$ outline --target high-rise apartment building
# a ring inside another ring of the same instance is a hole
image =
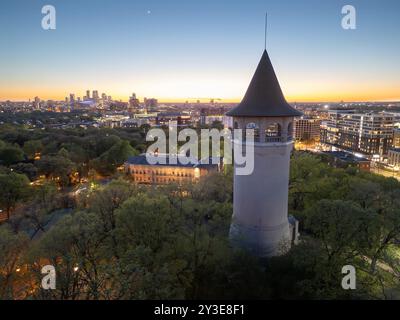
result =
[[[393,147],[398,149],[399,147],[400,149],[400,128],[396,128],[394,129],[393,138]]]
[[[397,120],[398,116],[388,113],[356,113],[355,111],[341,110],[331,110],[328,119],[321,124],[321,142],[327,145],[363,154],[370,157],[374,156],[378,157],[386,156],[392,144],[393,138],[394,124]]]

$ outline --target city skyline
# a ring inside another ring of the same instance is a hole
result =
[[[400,5],[391,0],[355,0],[350,5],[342,0],[273,0],[230,3],[226,0],[195,2],[148,0],[101,0],[71,1],[16,0],[0,13],[0,34],[6,47],[0,51],[0,200],[0,300],[151,301],[148,312],[154,317],[245,316],[256,314],[249,301],[322,301],[400,300],[400,91],[398,43]],[[36,9],[49,15],[48,25]],[[265,6],[271,18],[264,26]],[[40,32],[34,26],[41,20]]]
[[[225,102],[239,102],[256,67],[255,63],[264,48],[264,12],[268,10],[269,20],[268,25],[267,48],[289,102],[384,101],[400,101],[400,66],[398,62],[400,23],[396,17],[400,4],[396,1],[351,1],[357,11],[357,30],[344,30],[341,26],[341,8],[347,3],[341,0],[322,3],[312,0],[295,3],[291,1],[253,1],[249,3],[236,3],[227,5],[226,1],[191,3],[180,1],[163,2],[159,1],[87,1],[83,4],[76,2],[52,1],[57,13],[57,30],[44,31],[41,27],[41,8],[48,2],[40,1],[28,2],[20,0],[1,5],[0,33],[7,49],[0,52],[0,67],[3,76],[0,80],[0,100],[18,101],[32,99],[37,95],[43,99],[62,100],[72,92],[81,97],[88,87],[110,94],[114,99],[127,101],[132,92],[136,92],[141,100],[145,97],[155,97],[161,102],[180,102],[199,99],[221,99]]]

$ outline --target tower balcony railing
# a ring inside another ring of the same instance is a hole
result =
[[[265,142],[267,143],[271,143],[288,142],[293,141],[293,137],[291,136],[286,137],[282,136],[274,136],[268,137],[269,136],[265,137]]]
[[[261,142],[266,143],[278,143],[289,142],[293,141],[293,136],[266,136],[264,139],[264,141],[261,141],[260,137],[258,136],[253,136],[255,137],[251,140],[256,143],[257,143]],[[243,135],[243,142],[249,141],[248,137],[245,135]]]
[[[284,138],[280,136],[276,136],[272,137],[265,137],[265,142],[267,143],[282,142],[284,141]]]

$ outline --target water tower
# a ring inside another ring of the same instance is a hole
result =
[[[263,257],[275,256],[285,253],[290,247],[293,230],[290,226],[288,219],[288,193],[290,157],[293,146],[293,125],[294,117],[301,116],[301,113],[290,106],[285,99],[267,52],[265,50],[245,95],[243,99],[239,105],[226,114],[233,117],[234,129],[254,129],[254,171],[249,175],[240,175],[236,173],[237,164],[235,164],[234,187],[234,209],[230,231],[231,242],[236,246],[249,250],[258,256]],[[242,141],[236,140],[233,142],[242,144],[243,150],[246,143],[246,132]]]

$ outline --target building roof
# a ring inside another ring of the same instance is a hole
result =
[[[325,151],[322,153],[328,155],[345,162],[369,162],[371,161],[366,158],[362,157],[358,157],[350,153],[343,151]]]
[[[190,163],[186,164],[180,163],[178,156],[177,163],[170,163],[168,154],[160,154],[158,155],[150,155],[150,157],[155,158],[164,159],[166,163],[158,163],[153,166],[181,167],[192,168],[209,168],[218,166],[222,158],[214,158],[210,157],[208,161],[204,159],[197,161],[193,159]],[[154,164],[149,163],[146,154],[140,154],[142,155],[129,157],[126,164],[137,165],[146,165],[151,166]],[[218,161],[218,164],[214,164],[214,163]]]
[[[227,113],[228,116],[242,117],[294,117],[303,115],[288,104],[283,94],[268,54],[265,49],[254,75],[243,99],[239,105]]]

